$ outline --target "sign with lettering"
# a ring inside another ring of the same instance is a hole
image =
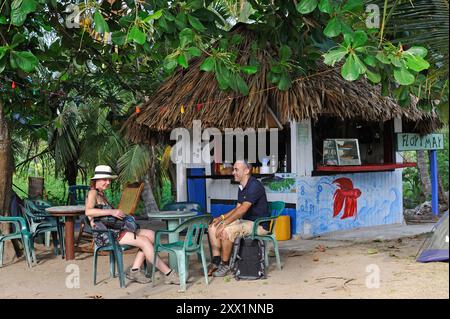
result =
[[[444,149],[444,134],[429,134],[421,136],[420,134],[412,133],[397,133],[397,151],[430,150]]]

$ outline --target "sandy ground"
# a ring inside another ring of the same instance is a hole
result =
[[[39,262],[32,270],[28,269],[24,260],[20,259],[3,267],[0,271],[0,298],[222,298],[276,298],[449,298],[449,263],[416,263],[414,258],[423,240],[423,236],[391,241],[377,241],[355,244],[349,246],[332,248],[318,246],[312,251],[307,252],[285,251],[282,256],[283,271],[277,271],[272,257],[267,279],[255,281],[237,281],[230,277],[212,279],[209,286],[206,286],[200,265],[192,255],[190,273],[192,280],[185,293],[180,293],[176,285],[165,285],[157,279],[154,287],[149,284],[127,283],[127,288],[120,290],[118,278],[109,278],[108,256],[99,256],[98,275],[99,283],[94,287],[92,280],[92,254],[77,254],[77,260],[69,262],[53,255],[51,251],[39,246],[38,254]],[[70,279],[73,274],[72,267],[79,269],[79,288],[70,288]],[[125,255],[125,266],[131,264],[134,255]]]

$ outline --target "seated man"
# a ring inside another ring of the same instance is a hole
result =
[[[230,272],[230,267],[229,263],[235,238],[239,236],[247,236],[251,234],[255,219],[270,216],[266,194],[263,185],[255,178],[251,174],[251,166],[245,160],[239,160],[234,163],[233,174],[235,181],[239,182],[238,201],[237,206],[233,210],[214,219],[209,227],[209,231],[213,255],[212,263],[209,266],[208,274],[217,277],[222,277],[226,275]],[[261,224],[258,228],[258,234],[263,235],[268,234],[269,222]]]

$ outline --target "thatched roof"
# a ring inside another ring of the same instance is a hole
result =
[[[180,69],[165,81],[149,101],[143,104],[141,112],[130,117],[126,123],[127,137],[134,142],[143,142],[148,140],[153,133],[168,131],[178,127],[192,127],[193,120],[201,120],[203,127],[231,128],[266,127],[266,119],[269,107],[275,110],[281,123],[286,123],[290,120],[316,119],[322,114],[332,115],[344,119],[354,119],[372,121],[384,121],[399,117],[415,123],[415,130],[426,134],[438,129],[443,125],[435,114],[423,112],[414,107],[405,108],[398,105],[393,99],[381,96],[380,89],[363,79],[353,82],[348,82],[341,77],[339,68],[331,68],[319,62],[316,70],[306,77],[296,80],[288,91],[279,91],[266,77],[270,67],[270,55],[276,52],[268,46],[268,50],[259,50],[257,58],[261,66],[258,73],[244,77],[249,87],[249,96],[243,96],[230,90],[225,92],[220,90],[212,72],[204,72],[199,69],[206,56],[191,60],[189,69]],[[239,52],[237,61],[242,65],[249,65],[251,43],[256,38],[255,33],[244,25],[240,25],[231,32],[241,34],[242,40],[238,46]],[[180,112],[183,104],[185,113]],[[199,109],[198,103],[203,103]]]

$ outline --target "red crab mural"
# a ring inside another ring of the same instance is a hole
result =
[[[353,188],[353,183],[351,179],[347,178],[339,178],[331,182],[337,184],[338,188],[335,192],[333,198],[334,202],[333,213],[333,217],[336,217],[341,211],[343,207],[344,207],[344,213],[340,218],[343,219],[354,216],[356,219],[357,209],[357,198],[361,195],[361,191],[357,188]],[[345,201],[345,208],[344,206]]]

